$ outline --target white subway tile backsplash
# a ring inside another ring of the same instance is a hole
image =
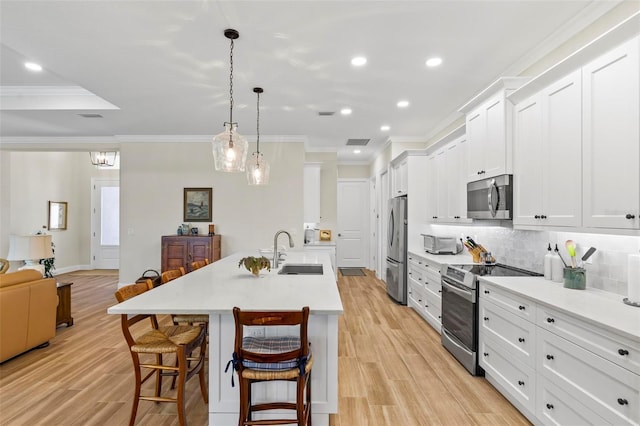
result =
[[[587,286],[622,295],[626,297],[627,291],[627,254],[637,253],[640,248],[640,237],[596,234],[587,234],[572,232],[538,231],[516,230],[505,227],[472,226],[425,225],[429,233],[447,236],[470,236],[492,253],[498,262],[543,274],[543,260],[550,242],[553,249],[557,243],[562,258],[569,264],[570,259],[565,247],[565,242],[570,239],[576,243],[576,261],[580,264],[581,258],[590,247],[596,247],[596,251],[591,258],[593,263],[584,265],[587,272]]]

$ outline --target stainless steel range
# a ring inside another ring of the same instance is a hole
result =
[[[483,375],[484,371],[478,364],[477,352],[478,348],[478,276],[540,276],[540,274],[501,264],[481,265],[445,265],[441,267],[442,301],[442,322],[441,341],[444,347],[473,375]]]

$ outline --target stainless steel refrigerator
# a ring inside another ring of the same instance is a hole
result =
[[[387,292],[392,299],[403,305],[407,305],[407,196],[389,199],[389,219],[387,241],[386,276]]]

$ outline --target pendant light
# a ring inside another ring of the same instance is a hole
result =
[[[229,122],[224,123],[225,129],[223,132],[215,136],[213,140],[213,152],[215,168],[216,171],[231,172],[244,172],[248,148],[248,143],[245,137],[244,137],[237,132],[237,123],[233,122],[233,56],[234,40],[239,38],[239,32],[233,29],[226,29],[224,32],[225,37],[230,39],[230,117]]]
[[[256,152],[254,152],[247,166],[247,179],[249,185],[267,185],[269,181],[269,177],[270,167],[268,162],[264,160],[263,155],[259,150],[259,146],[260,130],[259,126],[260,122],[260,94],[263,93],[263,89],[259,87],[253,88],[253,92],[257,94],[257,139]]]

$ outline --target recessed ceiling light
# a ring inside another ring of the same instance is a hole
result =
[[[340,111],[342,115],[350,115],[352,112],[353,111],[349,108],[342,108],[344,109],[340,109],[342,110]]]
[[[358,154],[362,152],[360,151],[362,150],[356,149],[352,152],[355,154]]]
[[[409,106],[409,102],[406,100],[402,100],[397,103],[397,107],[401,108],[405,108]]]
[[[386,125],[384,125],[380,127],[380,130],[383,131],[388,131],[390,130],[390,126]]]
[[[42,66],[36,63],[32,62],[25,62],[25,64],[24,64],[26,68],[32,71],[42,71]]]
[[[442,64],[442,59],[438,57],[431,57],[433,58],[429,58],[426,62],[426,66],[430,67],[434,67],[438,66]]]
[[[352,58],[351,63],[354,66],[362,66],[366,64],[367,63],[367,59],[365,57],[359,56],[360,57],[356,57]]]

